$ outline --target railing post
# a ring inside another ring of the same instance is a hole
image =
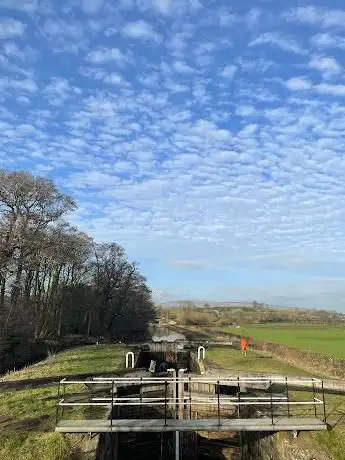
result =
[[[199,362],[201,359],[204,360],[205,358],[205,348],[203,346],[199,346],[198,349],[198,353],[197,351],[198,356],[197,357]],[[202,358],[201,357],[202,355]]]
[[[274,424],[274,420],[273,407],[272,390],[272,382],[270,379],[270,401],[271,413],[271,417],[272,425]]]
[[[190,407],[189,412],[190,419],[192,419],[192,394],[191,381],[191,377],[189,377],[189,409]]]
[[[240,405],[241,401],[240,392],[240,382],[239,377],[237,377],[238,385],[237,383],[238,389],[238,411],[237,409],[238,414],[238,418],[240,418]]]
[[[143,379],[141,376],[140,391],[140,420],[142,417],[142,389],[143,383]]]
[[[288,381],[286,376],[285,379],[286,392],[287,402],[287,409],[288,417],[290,417],[290,411],[289,402],[289,398]]]
[[[59,407],[60,397],[60,387],[61,383],[59,380],[58,387],[57,399],[56,416],[56,425],[58,424],[59,418],[59,409],[60,405]]]
[[[126,360],[126,368],[130,367],[129,366],[129,357],[131,357],[131,368],[134,368],[134,353],[132,352],[127,352],[125,362]]]
[[[66,386],[64,382],[63,387],[63,400],[65,400],[66,390]],[[63,404],[61,414],[61,418],[63,418],[64,414],[65,407]]]
[[[113,423],[113,419],[114,403],[114,380],[112,380],[112,392],[111,409],[111,431],[112,433]]]
[[[218,379],[217,383],[218,391],[218,426],[220,426],[220,383]]]
[[[168,383],[166,379],[165,382],[165,400],[164,413],[165,423],[165,427],[167,424],[167,393]]]
[[[315,399],[315,385],[313,377],[312,379],[313,395],[314,409],[314,413],[316,419],[317,417],[317,409]]]
[[[325,399],[324,387],[324,384],[323,379],[321,383],[322,390],[323,406],[324,422],[325,424],[327,420],[326,412]]]

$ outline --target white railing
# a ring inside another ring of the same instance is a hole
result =
[[[241,408],[253,406],[260,407],[272,418],[272,422],[277,415],[276,406],[287,409],[287,417],[290,417],[292,408],[298,406],[309,406],[314,409],[315,418],[317,418],[317,406],[323,406],[323,419],[326,423],[325,398],[322,380],[313,377],[299,379],[278,377],[269,379],[261,377],[225,377],[221,378],[199,377],[190,377],[188,375],[176,377],[96,377],[86,380],[62,379],[59,383],[58,390],[57,421],[60,408],[79,406],[100,406],[108,408],[119,406],[159,406],[164,407],[164,419],[168,418],[168,408],[174,411],[188,409],[192,419],[192,408],[212,406],[217,412],[218,419],[221,419],[221,407],[237,407],[237,415],[240,419]],[[312,395],[309,400],[291,400],[288,385],[311,386]],[[81,400],[79,392],[78,399],[66,396],[66,386],[76,384],[83,384],[87,386],[91,385],[91,395],[83,394]],[[265,384],[266,395],[258,396],[244,395],[240,389],[247,384]],[[120,387],[138,386],[140,395],[119,397],[117,392]],[[197,383],[215,385],[210,396],[199,395],[204,391],[194,388]],[[145,389],[149,385],[155,385],[148,390],[156,389],[162,394],[151,397],[145,396]],[[222,386],[234,387],[237,395],[228,395],[220,393]],[[273,394],[272,384],[284,385],[284,394]],[[100,391],[99,386],[101,386],[103,391],[110,391],[111,396],[95,396],[93,389],[94,385],[98,385],[94,391]],[[315,394],[319,392],[323,395],[319,399]],[[177,385],[181,390],[176,392]],[[61,387],[63,391],[63,398],[61,392]]]
[[[177,378],[173,377],[94,377],[90,380],[69,380],[65,378],[60,381],[60,384],[96,384],[103,383],[108,384],[113,382],[115,383],[127,385],[131,384],[148,383],[166,382],[169,383],[179,382],[186,383],[204,383],[226,385],[233,383],[257,383],[280,384],[298,385],[303,386],[317,384],[322,384],[323,380],[314,377],[308,378],[300,378],[296,379],[292,378],[277,377],[273,377],[269,379],[261,377],[221,377],[217,378],[207,377],[190,377],[186,376]]]

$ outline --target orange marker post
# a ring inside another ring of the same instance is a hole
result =
[[[248,343],[247,339],[244,337],[242,337],[240,342],[241,350],[243,355],[246,356],[247,351]]]

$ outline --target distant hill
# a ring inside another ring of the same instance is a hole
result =
[[[175,301],[168,301],[159,303],[160,306],[164,308],[169,308],[190,306],[201,307],[252,307],[255,301],[234,301],[222,302],[218,301],[196,300],[179,300]],[[256,302],[256,306],[263,306],[269,308],[305,308],[303,307],[294,307],[275,305],[265,304],[260,302]]]

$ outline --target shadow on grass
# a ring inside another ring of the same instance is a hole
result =
[[[29,431],[42,432],[47,431],[51,424],[49,424],[50,416],[48,415],[44,415],[39,417],[33,417],[25,418],[18,420],[19,419],[14,420],[9,418],[8,417],[6,421],[0,422],[0,431],[18,432]]]
[[[16,391],[26,389],[31,389],[40,387],[49,386],[53,384],[58,384],[60,380],[66,377],[69,379],[77,379],[84,380],[91,376],[93,377],[120,376],[129,372],[130,372],[130,369],[123,369],[119,370],[106,372],[94,372],[65,375],[58,375],[46,377],[36,378],[30,378],[22,380],[14,380],[10,381],[0,382],[0,393],[11,391]],[[143,370],[141,369],[133,369],[133,372]]]

